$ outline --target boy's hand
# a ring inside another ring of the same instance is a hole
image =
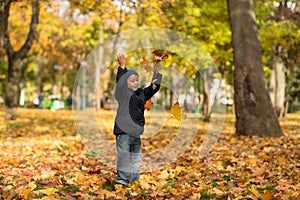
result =
[[[154,79],[152,82],[152,89],[155,90],[157,86],[156,87],[155,81],[156,83],[157,79]]]
[[[117,57],[119,65],[119,66],[124,69],[125,67],[125,56],[122,52],[120,55],[119,53]]]

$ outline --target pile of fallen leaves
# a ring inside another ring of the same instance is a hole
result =
[[[113,182],[116,175],[116,171],[104,165],[92,153],[87,151],[80,137],[76,132],[72,112],[68,110],[56,111],[28,109],[18,109],[19,118],[14,121],[4,121],[4,111],[0,110],[0,199],[136,199],[260,199],[264,200],[273,199],[298,199],[300,194],[300,154],[299,150],[300,128],[300,114],[289,114],[287,118],[281,121],[285,136],[280,138],[234,137],[234,115],[228,115],[223,131],[211,152],[205,158],[199,159],[198,150],[209,123],[200,123],[200,127],[189,149],[174,162],[152,172],[143,173],[139,181],[132,184],[127,188],[114,187]],[[143,141],[143,147],[146,152],[163,144],[163,140],[170,140],[168,133],[177,127],[171,123],[166,125],[165,134],[161,134],[150,141]],[[108,115],[106,111],[101,111],[98,116],[107,116],[100,119],[105,124],[106,134],[112,134],[113,120],[113,115]]]

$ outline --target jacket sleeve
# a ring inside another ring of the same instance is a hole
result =
[[[162,79],[162,74],[155,72],[153,75],[152,80],[151,82],[156,79],[158,80],[155,82],[156,88],[154,89],[152,88],[152,84],[149,84],[151,85],[145,88],[144,89],[144,90],[146,101],[150,99],[160,88],[161,83]]]
[[[119,66],[118,69],[116,78],[116,82],[118,82],[121,77],[127,72],[127,68],[125,67],[124,69]]]
[[[126,88],[125,81],[124,81],[120,78],[127,72],[127,68],[126,67],[123,69],[120,67],[118,67],[118,69],[116,79],[116,83],[115,96],[118,101],[124,98],[125,95],[126,97],[127,92]]]

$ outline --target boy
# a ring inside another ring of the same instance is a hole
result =
[[[115,93],[116,100],[118,101],[118,108],[114,128],[114,133],[116,136],[116,146],[118,155],[116,184],[121,184],[128,187],[128,183],[139,180],[140,164],[142,160],[142,153],[140,135],[142,135],[144,131],[145,120],[144,115],[144,103],[148,100],[159,90],[162,77],[160,73],[155,72],[153,76],[151,85],[143,89],[139,86],[139,76],[137,72],[126,68],[125,65],[125,57],[122,53],[118,58],[119,65],[116,79],[117,83]]]

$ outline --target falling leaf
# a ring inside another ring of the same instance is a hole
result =
[[[140,62],[141,65],[145,67],[149,65],[149,63],[146,59],[142,59],[144,60]]]
[[[152,107],[153,105],[153,103],[151,99],[149,99],[149,101],[148,99],[144,105],[144,109],[149,111]]]
[[[143,66],[145,68],[146,72],[151,72],[152,71],[152,67],[150,66],[148,61],[144,58],[140,63],[142,67]]]
[[[175,118],[179,121],[180,121],[182,120],[183,112],[182,108],[180,107],[178,101],[171,107],[171,112]]]

